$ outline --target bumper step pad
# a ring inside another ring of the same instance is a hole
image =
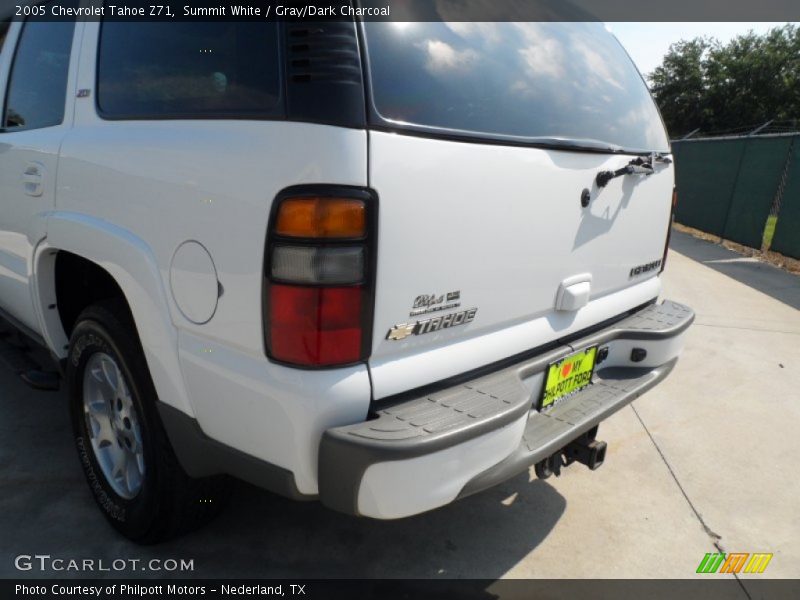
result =
[[[360,443],[371,446],[385,446],[387,452],[401,454],[402,458],[427,453],[459,442],[454,437],[468,439],[498,428],[517,419],[530,410],[530,393],[521,380],[502,372],[485,377],[435,393],[412,399],[378,411],[372,420],[354,425],[330,430],[335,436],[359,438]],[[552,355],[554,360],[565,352]]]
[[[458,497],[464,497],[489,488],[510,478],[532,465],[541,461],[557,452],[570,442],[643,394],[665,378],[675,366],[677,358],[670,362],[654,369],[608,368],[597,372],[591,386],[566,399],[544,413],[531,412],[520,446],[514,453],[499,464],[476,477],[466,485]]]
[[[379,402],[371,419],[365,422],[329,429],[323,435],[319,452],[319,487],[321,501],[331,508],[351,514],[358,514],[357,501],[361,479],[370,464],[413,458],[448,448],[511,424],[530,414],[522,443],[511,456],[485,473],[480,474],[465,487],[461,495],[468,495],[506,479],[527,466],[552,454],[664,378],[674,366],[675,360],[656,368],[600,368],[595,374],[592,385],[541,414],[532,409],[534,399],[523,380],[544,372],[548,365],[573,353],[575,348],[606,343],[618,339],[658,340],[678,336],[691,324],[695,314],[691,309],[675,302],[667,301],[648,306],[596,332],[572,341],[563,340],[553,349],[490,374],[438,391]]]
[[[612,330],[619,334],[614,337],[623,337],[629,339],[637,339],[643,337],[649,339],[655,339],[671,337],[681,332],[689,326],[695,317],[692,309],[676,302],[667,300],[660,304],[653,304],[623,319],[606,330],[601,331],[597,335],[607,334]],[[604,341],[610,341],[607,337]],[[585,344],[587,340],[582,340]]]

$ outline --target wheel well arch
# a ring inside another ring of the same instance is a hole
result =
[[[186,390],[178,354],[178,332],[173,322],[164,282],[152,248],[143,240],[130,231],[104,220],[77,213],[58,211],[48,215],[46,237],[35,249],[33,261],[33,299],[46,345],[60,362],[68,359],[69,336],[80,313],[89,303],[119,297],[129,313],[131,324],[140,342],[160,400],[192,416],[194,412]]]
[[[132,316],[126,296],[117,282],[109,272],[95,262],[67,251],[61,250],[55,253],[54,268],[55,305],[64,334],[69,338],[80,314],[91,305],[104,300],[117,299],[122,300],[129,316]]]
[[[136,331],[129,301],[120,284],[110,271],[94,260],[60,248],[42,245],[37,251],[34,260],[33,299],[35,307],[40,316],[42,334],[45,344],[57,360],[65,360],[71,334],[81,313],[91,305],[106,300],[119,299]]]

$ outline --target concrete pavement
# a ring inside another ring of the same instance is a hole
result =
[[[64,394],[32,392],[4,368],[0,374],[0,577],[26,576],[14,568],[14,556],[39,553],[68,558],[194,558],[194,572],[174,576],[213,577],[565,577],[691,578],[706,552],[771,552],[775,555],[763,577],[800,577],[800,486],[797,463],[800,452],[800,278],[675,231],[666,275],[665,296],[693,306],[697,313],[684,356],[668,380],[602,425],[599,437],[610,443],[606,464],[594,474],[578,464],[565,470],[561,477],[542,482],[527,473],[486,492],[425,515],[393,523],[360,520],[333,513],[314,503],[297,504],[242,484],[225,513],[205,529],[157,547],[136,547],[119,538],[97,512],[84,481],[72,446]],[[149,574],[124,572],[110,575],[136,576]]]

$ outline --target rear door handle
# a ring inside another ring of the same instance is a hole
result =
[[[41,163],[31,162],[26,165],[22,178],[25,193],[30,196],[37,197],[42,196],[44,189],[44,174],[45,168]]]

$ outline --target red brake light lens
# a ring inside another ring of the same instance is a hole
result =
[[[287,363],[310,366],[324,366],[353,363],[361,358],[362,333],[361,324],[363,290],[361,286],[340,288],[306,287],[286,285],[272,285],[270,289],[270,345],[273,357]]]

